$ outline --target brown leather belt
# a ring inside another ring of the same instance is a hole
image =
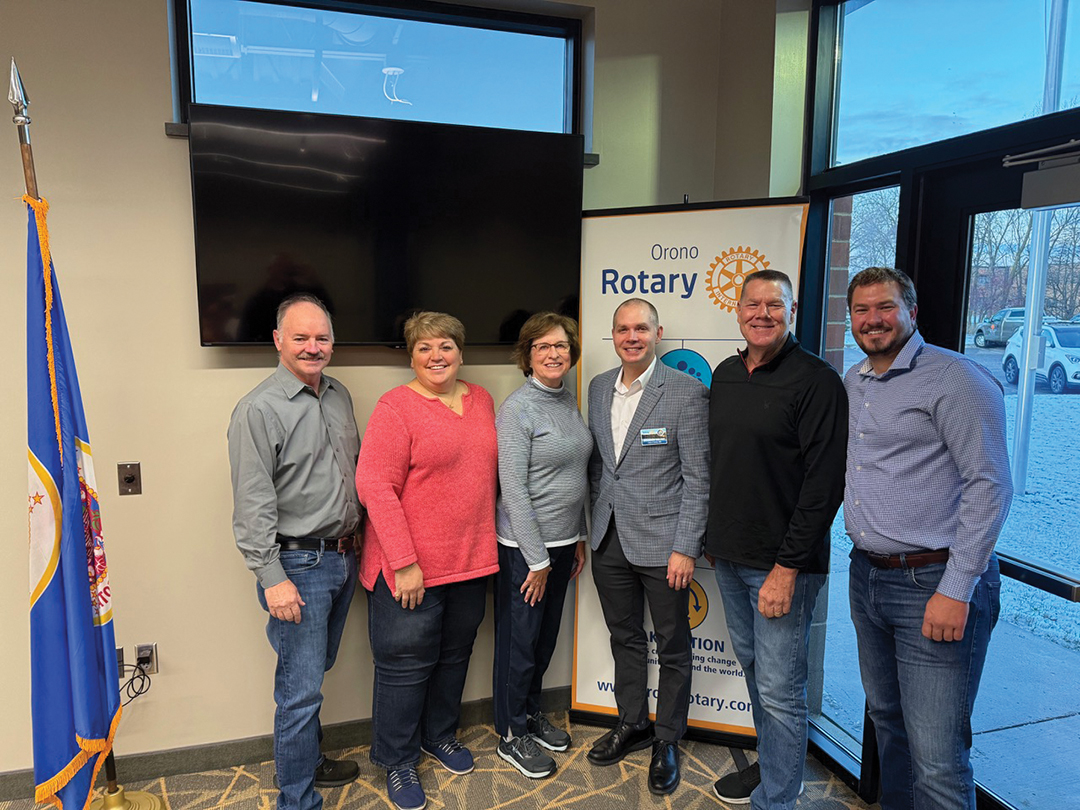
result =
[[[870,552],[862,552],[873,566],[883,569],[916,568],[935,563],[947,562],[949,558],[949,548],[922,552],[889,555]]]
[[[356,534],[340,538],[295,538],[278,535],[276,539],[282,550],[307,550],[322,551],[326,549],[335,549],[339,554],[352,550],[355,546]]]

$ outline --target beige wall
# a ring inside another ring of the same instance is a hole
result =
[[[714,193],[718,199],[749,199],[769,196],[769,166],[771,153],[776,3],[765,0],[731,2],[722,3],[722,16],[716,38],[716,47],[721,56],[717,100],[718,115],[715,143]]]
[[[769,185],[770,197],[795,196],[802,189],[802,152],[805,121],[805,99],[807,80],[807,55],[811,0],[777,0],[775,24],[775,72],[772,104],[771,159]]]
[[[207,349],[198,345],[187,141],[166,138],[162,129],[172,110],[166,2],[37,0],[6,5],[0,30],[0,59],[16,56],[32,101],[33,135],[41,191],[52,206],[50,228],[91,431],[113,587],[118,643],[158,642],[161,667],[150,692],[127,707],[116,747],[122,756],[271,733],[273,656],[263,634],[264,617],[255,600],[255,584],[232,544],[225,430],[233,404],[268,373],[276,361],[270,350]],[[586,208],[653,204],[714,197],[713,177],[728,177],[724,159],[768,188],[768,154],[751,165],[717,151],[717,98],[721,95],[720,0],[683,0],[661,4],[640,0],[597,0],[590,22],[595,48],[592,149],[601,153],[601,165],[585,173]],[[6,616],[0,672],[6,698],[0,741],[0,773],[31,767],[25,490],[24,209],[17,199],[23,187],[14,129],[9,125],[0,150],[0,238],[9,293],[0,303],[12,340],[0,417],[0,536],[5,537],[6,563],[0,567],[0,615]],[[358,596],[345,635],[342,654],[326,685],[325,723],[369,717],[371,681],[364,600]],[[403,357],[393,351],[340,348],[331,370],[351,388],[363,426],[381,392],[408,378]],[[485,385],[500,402],[522,379],[496,352],[467,352],[466,379]],[[489,696],[490,618],[476,647],[466,699]],[[144,495],[117,496],[115,464],[134,459],[143,463]],[[567,685],[571,677],[569,624],[547,684]],[[772,47],[772,29],[763,43],[742,42],[743,52]],[[770,93],[771,65],[753,92]],[[724,6],[755,6],[758,0],[725,0]]]

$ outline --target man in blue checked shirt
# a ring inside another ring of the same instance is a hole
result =
[[[1002,387],[985,368],[960,354],[926,344],[916,328],[917,300],[914,286],[906,274],[890,268],[866,268],[851,280],[847,295],[853,336],[868,358],[849,369],[845,377],[850,413],[845,502],[846,531],[854,543],[850,572],[850,604],[858,641],[861,676],[875,730],[881,767],[881,808],[975,809],[975,790],[969,757],[972,740],[970,720],[991,633],[998,615],[1000,580],[994,547],[1012,499]]]

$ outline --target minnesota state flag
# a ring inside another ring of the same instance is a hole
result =
[[[51,803],[64,810],[83,810],[90,803],[94,779],[111,747],[121,713],[110,593],[90,445],[67,327],[49,252],[46,224],[47,202],[23,197],[28,206],[27,331],[30,603],[32,714],[36,802]]]

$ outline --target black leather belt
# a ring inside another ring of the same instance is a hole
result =
[[[340,538],[296,538],[277,535],[276,540],[282,550],[307,550],[322,551],[326,549],[336,549],[339,554],[355,549],[355,534]]]
[[[947,562],[949,558],[949,548],[920,552],[889,555],[870,552],[862,552],[873,566],[883,569],[916,568],[931,564]]]

